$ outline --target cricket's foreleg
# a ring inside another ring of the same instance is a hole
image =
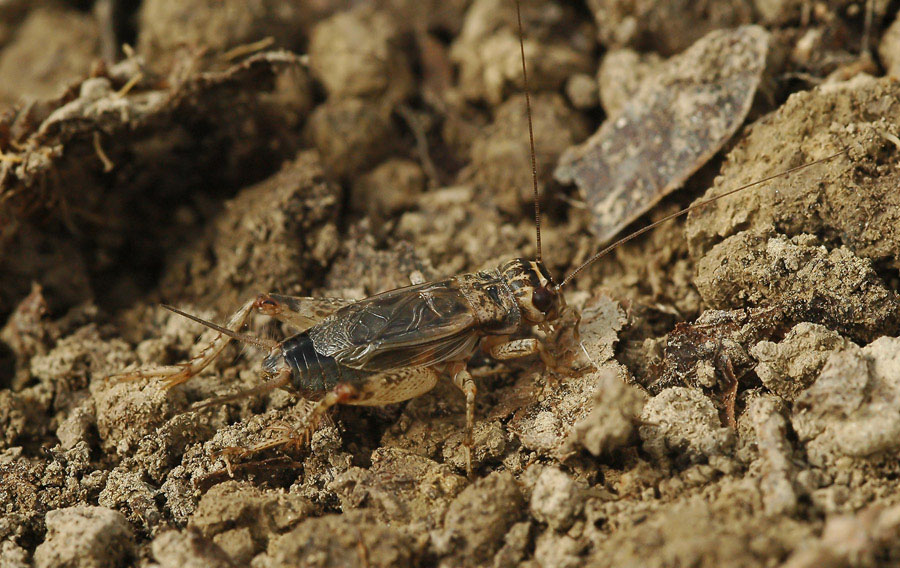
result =
[[[474,443],[474,422],[475,400],[477,389],[475,382],[471,375],[466,369],[464,363],[460,363],[453,366],[450,370],[452,374],[453,383],[462,391],[466,399],[466,425],[463,445],[465,454],[467,475],[472,476],[472,463],[471,454]]]
[[[547,371],[547,385],[555,384],[560,378],[570,373],[571,369],[560,363],[543,342],[536,338],[524,338],[494,345],[490,350],[491,356],[499,360],[510,360],[537,354],[542,361]]]
[[[536,354],[539,355],[546,367],[552,370],[557,369],[558,365],[556,358],[541,341],[535,338],[525,338],[510,341],[492,346],[490,350],[491,356],[498,360],[511,360]]]
[[[232,338],[223,333],[219,332],[211,343],[202,349],[199,354],[187,362],[175,365],[164,366],[148,369],[139,369],[112,375],[109,379],[118,380],[134,380],[144,378],[163,380],[163,386],[168,389],[186,382],[198,374],[220,355]],[[246,323],[256,306],[256,299],[246,303],[230,317],[224,328],[236,332],[240,330]]]

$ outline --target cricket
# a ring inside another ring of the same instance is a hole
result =
[[[520,3],[516,0],[516,8],[532,170],[537,258],[513,258],[492,269],[426,282],[420,281],[357,301],[335,298],[298,297],[266,293],[246,302],[222,326],[164,304],[164,308],[218,332],[214,340],[187,363],[124,372],[110,377],[115,380],[158,379],[166,389],[185,383],[211,364],[232,339],[256,347],[266,353],[260,372],[261,386],[211,400],[192,407],[191,412],[280,388],[315,403],[299,429],[278,428],[278,437],[247,448],[229,448],[228,455],[251,456],[273,448],[297,449],[308,443],[314,429],[334,405],[381,406],[406,401],[429,392],[439,381],[449,379],[466,399],[464,448],[467,474],[472,477],[472,453],[477,386],[466,364],[479,347],[499,362],[538,356],[547,369],[564,378],[568,370],[561,365],[548,338],[554,336],[568,311],[563,290],[578,274],[620,246],[666,222],[721,199],[845,154],[845,150],[727,191],[669,215],[634,232],[601,249],[562,278],[554,279],[542,259],[540,196]],[[274,318],[298,332],[279,342],[241,332],[254,312]],[[545,332],[541,337],[532,336],[535,329]],[[575,337],[579,318],[574,313]]]

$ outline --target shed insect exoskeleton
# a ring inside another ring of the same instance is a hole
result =
[[[262,348],[266,353],[262,368],[263,384],[254,389],[208,402],[195,409],[248,395],[281,388],[316,402],[300,431],[291,431],[274,440],[244,450],[251,453],[275,447],[304,443],[321,418],[334,404],[383,405],[409,400],[430,391],[443,376],[448,376],[466,397],[466,426],[464,442],[468,474],[471,469],[476,384],[465,366],[475,350],[484,339],[492,357],[503,361],[537,354],[551,370],[559,367],[551,349],[536,337],[520,337],[536,327],[545,331],[557,330],[567,309],[562,289],[581,271],[622,244],[667,221],[722,198],[800,169],[837,157],[842,152],[729,191],[678,212],[625,237],[598,252],[558,282],[553,279],[542,260],[539,193],[521,19],[517,10],[531,154],[536,228],[536,259],[516,258],[491,269],[403,287],[357,301],[332,298],[310,298],[265,294],[244,304],[223,327],[172,308],[167,308],[220,333],[198,356],[185,364],[124,373],[130,376],[162,379],[168,388],[189,380],[213,361],[232,338]],[[299,332],[280,342],[245,335],[239,332],[254,312],[272,316]]]

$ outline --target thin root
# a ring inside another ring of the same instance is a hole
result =
[[[108,173],[112,171],[115,166],[104,150],[101,143],[101,136],[99,131],[94,131],[93,136],[93,146],[96,154],[103,166],[104,173]]]

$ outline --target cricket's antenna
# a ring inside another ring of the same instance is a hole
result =
[[[790,174],[803,169],[829,161],[848,152],[850,148],[845,148],[839,152],[817,160],[791,168],[781,172],[736,188],[706,200],[694,204],[686,208],[671,214],[651,224],[620,239],[601,250],[579,266],[565,278],[556,288],[561,288],[571,281],[577,274],[590,265],[625,243],[651,230],[668,221],[684,215],[693,210],[701,208],[713,202],[744,190]]]
[[[524,49],[524,38],[521,14],[520,0],[516,0],[516,6],[523,76],[524,89],[525,95],[529,134],[534,198],[534,203],[536,230],[536,247],[537,251],[536,260],[542,261],[541,221],[535,147],[534,139],[532,115]]]
[[[276,342],[248,335],[238,333],[216,324],[187,313],[168,305],[162,304],[162,307],[184,317],[201,324],[227,336],[240,341],[254,345],[262,349],[269,350],[273,349],[277,344]]]

